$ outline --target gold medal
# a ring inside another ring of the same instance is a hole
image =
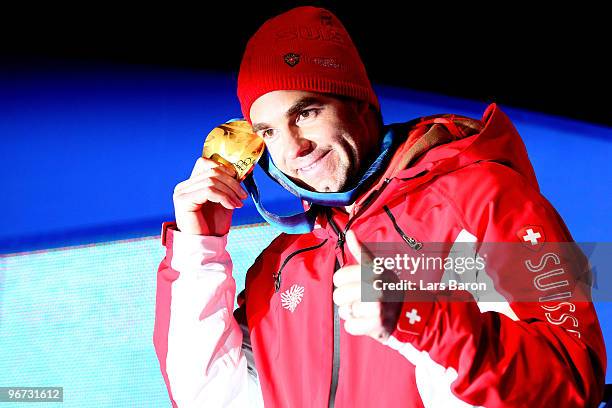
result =
[[[236,178],[240,182],[251,172],[263,153],[265,144],[262,138],[252,131],[251,125],[246,120],[239,120],[220,125],[214,128],[208,135],[205,140],[203,150],[202,157],[211,159],[221,164],[234,169],[237,173]]]

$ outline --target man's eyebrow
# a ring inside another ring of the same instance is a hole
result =
[[[266,123],[257,123],[252,126],[253,132],[256,133],[260,131],[272,127]]]
[[[320,104],[324,102],[320,98],[311,96],[306,96],[301,98],[290,107],[285,113],[285,117],[288,118],[298,113],[308,106],[315,104]],[[272,127],[266,123],[257,123],[252,126],[254,132],[256,133],[260,131]]]
[[[322,103],[321,99],[316,97],[310,96],[306,96],[301,98],[289,108],[285,114],[285,117],[288,118],[298,113],[308,106],[315,104],[320,104]]]

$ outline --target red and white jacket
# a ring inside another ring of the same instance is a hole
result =
[[[385,173],[357,200],[350,214],[337,209],[318,219],[314,232],[296,235],[280,234],[259,256],[247,273],[245,291],[239,298],[240,308],[233,312],[235,292],[231,258],[225,249],[227,238],[183,234],[171,223],[164,223],[162,242],[168,249],[158,271],[154,345],[173,406],[186,407],[397,407],[576,407],[597,406],[602,395],[606,366],[605,346],[593,304],[571,293],[578,274],[545,250],[529,252],[532,259],[518,259],[510,271],[499,264],[487,265],[481,278],[495,287],[495,301],[484,301],[475,296],[468,301],[417,301],[407,296],[391,337],[384,344],[365,336],[354,336],[345,332],[332,301],[332,274],[338,267],[356,262],[344,247],[344,235],[350,228],[362,242],[432,243],[473,243],[475,252],[481,242],[521,242],[525,230],[534,244],[574,241],[557,212],[541,194],[522,140],[508,118],[494,103],[487,108],[481,121],[450,115],[424,118],[406,128],[406,140],[397,150]],[[513,288],[532,284],[553,300],[555,285],[540,280],[554,278],[567,291],[554,302],[526,302],[513,299]]]

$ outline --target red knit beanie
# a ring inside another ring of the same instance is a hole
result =
[[[369,102],[376,110],[380,110],[378,99],[372,87],[359,54],[348,33],[336,16],[326,9],[306,6],[295,8],[266,21],[250,39],[243,56],[238,77],[237,92],[243,115],[251,124],[250,111],[252,103],[261,96],[274,90],[301,90],[342,95]]]

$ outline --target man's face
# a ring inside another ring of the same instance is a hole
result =
[[[251,106],[250,115],[254,129],[264,140],[268,150],[278,168],[298,184],[311,190],[322,192],[340,192],[347,182],[358,173],[360,164],[371,151],[378,138],[374,135],[369,135],[365,117],[367,104],[351,100],[338,99],[328,95],[304,91],[292,91],[282,90],[268,93],[258,98]]]

